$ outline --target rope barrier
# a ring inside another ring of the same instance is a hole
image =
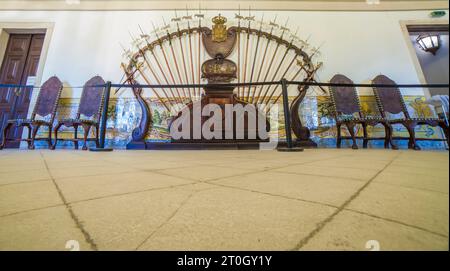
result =
[[[35,87],[31,85],[23,85],[7,84],[0,84],[0,88],[38,88],[40,87]]]
[[[288,84],[293,84],[311,86],[317,86],[338,87],[340,86],[345,87],[376,87],[380,88],[384,87],[393,88],[395,87],[400,88],[448,88],[450,84],[349,84],[327,83],[310,82],[292,81],[288,81]]]
[[[185,88],[191,88],[195,87],[200,88],[210,87],[208,88],[219,87],[227,87],[250,86],[275,85],[281,85],[281,81],[275,81],[273,82],[265,82],[243,83],[235,83],[213,84],[198,84],[158,85],[134,84],[111,84],[112,87],[120,88],[124,87],[133,88],[172,88],[176,87]],[[328,83],[312,82],[290,81],[286,81],[287,86],[288,85],[320,86],[333,87],[333,86],[356,87],[385,87],[412,88],[448,88],[450,84],[397,84],[393,85],[385,84],[344,84]]]
[[[0,88],[28,88],[39,89],[43,86],[24,85],[8,84],[7,84],[0,84]],[[82,89],[86,86],[70,86],[64,87],[63,85],[63,89]],[[106,87],[106,85],[96,85],[94,86],[88,86],[91,87]]]
[[[174,87],[183,88],[203,88],[224,87],[253,86],[276,85],[281,85],[281,81],[274,81],[272,82],[263,82],[241,83],[206,84],[169,84],[165,85],[133,84],[111,84],[111,87],[118,88],[176,88]],[[328,87],[364,87],[387,88],[449,88],[449,84],[345,84],[331,83],[313,82],[291,81],[286,81],[287,85],[317,86]],[[9,84],[0,84],[0,88],[33,88],[37,89],[42,87],[40,86],[21,85]],[[81,89],[86,86],[75,86],[73,87],[63,87],[63,89]],[[106,87],[106,84],[102,85],[93,85],[88,87]]]

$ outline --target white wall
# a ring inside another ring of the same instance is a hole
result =
[[[407,48],[407,43],[401,31],[400,20],[428,20],[429,11],[364,12],[287,11],[268,12],[264,12],[265,18],[272,18],[277,14],[280,21],[290,18],[289,27],[294,30],[299,25],[299,36],[305,38],[311,35],[310,42],[314,47],[323,43],[321,59],[325,64],[318,74],[318,80],[326,81],[336,73],[346,74],[355,82],[366,82],[380,73],[388,75],[398,83],[420,83],[413,65],[412,57]],[[99,74],[106,80],[118,82],[122,75],[120,64],[122,60],[122,50],[118,42],[128,45],[131,40],[128,31],[138,34],[138,23],[150,32],[151,20],[160,25],[164,16],[168,22],[174,12],[162,11],[0,11],[0,22],[55,22],[44,70],[43,79],[56,74],[69,86],[79,86],[92,76]],[[226,11],[221,13],[229,18],[234,17],[234,12]],[[219,12],[208,11],[207,17]],[[258,19],[262,13],[254,12]]]

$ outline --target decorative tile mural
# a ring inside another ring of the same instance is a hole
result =
[[[314,127],[312,132],[314,140],[320,145],[334,147],[336,142],[335,138],[337,134],[336,128],[334,120],[331,116],[331,104],[328,96],[319,96],[317,99],[317,108],[319,124],[318,127]],[[436,117],[434,110],[428,105],[424,103],[426,97],[422,96],[403,96],[406,105],[411,117]],[[416,138],[438,139],[444,136],[440,128],[435,128],[424,125],[416,127]],[[378,116],[379,114],[376,103],[375,96],[360,96],[361,105],[363,113],[368,116]],[[368,127],[368,135],[371,137],[384,137],[384,128],[381,124],[374,127]],[[428,141],[419,141],[419,145],[424,148],[445,148],[444,142]],[[393,125],[394,132],[393,136],[398,137],[409,137],[407,130],[401,125]],[[384,142],[380,140],[369,142],[369,147],[378,147],[383,148]],[[407,148],[407,140],[394,140],[398,146]],[[358,124],[356,134],[358,136],[363,136],[362,127]],[[344,127],[342,131],[342,136],[351,136]],[[394,118],[399,116],[394,115],[388,117]],[[350,142],[346,142],[348,147]]]
[[[331,104],[328,96],[307,96],[301,105],[299,113],[303,124],[311,130],[312,139],[321,147],[335,147],[336,128],[334,120],[331,115]],[[111,98],[108,110],[107,132],[106,137],[108,146],[116,148],[125,148],[131,137],[132,130],[139,124],[141,113],[139,105],[134,98]],[[147,97],[146,102],[150,105],[154,124],[145,140],[150,141],[166,142],[170,141],[168,126],[169,114],[162,104],[156,99]],[[403,96],[411,116],[419,117],[435,117],[434,110],[426,104],[424,96]],[[74,117],[80,99],[62,98],[58,110],[57,118]],[[440,128],[434,128],[426,126],[417,126],[416,133],[417,138],[437,139],[443,137]],[[368,115],[379,115],[374,96],[360,96],[361,104],[363,112]],[[285,138],[283,109],[280,102],[277,129],[271,131],[271,135],[278,135],[281,140]],[[436,141],[419,141],[419,145],[423,148],[438,149],[446,148],[444,143]],[[369,136],[376,137],[384,137],[384,127],[380,125],[368,129]],[[400,125],[394,125],[394,136],[409,137],[406,129]],[[73,137],[73,128],[62,127],[59,138]],[[378,148],[383,148],[383,140],[369,141],[369,147]],[[74,146],[72,142],[59,142],[58,148],[66,147],[70,148]],[[401,147],[407,148],[407,140],[395,141]],[[357,126],[357,135],[362,137],[362,128]],[[342,136],[349,136],[348,131],[343,127]],[[38,146],[46,146],[46,142],[40,142]],[[47,132],[44,128],[39,134],[43,135]],[[342,147],[349,146],[345,139]],[[79,128],[79,134],[82,135],[82,128]]]

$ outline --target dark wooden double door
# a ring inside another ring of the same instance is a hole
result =
[[[45,36],[44,34],[10,34],[7,47],[0,70],[0,84],[11,84],[26,85],[28,76],[36,76],[39,61]],[[0,131],[2,131],[8,119],[27,118],[28,110],[33,89],[31,88],[24,88],[20,89],[9,87],[0,87]],[[20,138],[22,134],[22,129],[13,128],[9,133],[8,138]],[[19,147],[19,142],[10,142],[5,146],[9,148],[15,148]],[[0,141],[3,135],[0,132]]]

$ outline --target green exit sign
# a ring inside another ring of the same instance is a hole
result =
[[[437,11],[434,11],[430,13],[430,16],[433,18],[437,18],[442,17],[446,15],[446,12],[441,10]]]

